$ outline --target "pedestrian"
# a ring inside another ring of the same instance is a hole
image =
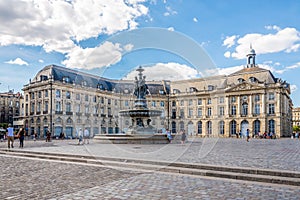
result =
[[[37,134],[35,132],[34,136],[34,140],[35,142],[37,138]]]
[[[247,128],[246,135],[246,141],[249,142],[250,134],[249,128],[248,130]]]
[[[83,137],[84,141],[83,139],[83,143],[84,145],[87,141],[87,144],[89,144],[89,135],[90,137],[89,130],[86,128],[85,128]]]
[[[172,141],[172,136],[170,131],[168,130],[170,129],[166,129],[166,132],[167,138],[170,144]]]
[[[80,145],[83,139],[83,135],[82,130],[80,127],[78,134],[78,145]],[[83,144],[83,143],[82,142],[82,144]]]
[[[47,130],[46,135],[46,142],[50,142],[51,134],[49,130]]]
[[[182,130],[181,133],[181,144],[184,144],[186,140],[186,135],[185,130]]]
[[[18,137],[19,137],[20,144],[19,148],[23,148],[24,145],[25,131],[23,127],[21,128],[20,129],[18,133]]]
[[[7,129],[7,133],[8,147],[8,148],[12,147],[10,148],[14,148],[13,144],[14,142],[14,130],[11,124],[9,124]]]

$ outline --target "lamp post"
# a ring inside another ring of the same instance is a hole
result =
[[[52,112],[53,108],[53,95],[52,91],[53,87],[52,89],[53,85],[53,77],[51,74],[49,79],[50,87],[50,132],[52,136],[53,134],[53,116]]]

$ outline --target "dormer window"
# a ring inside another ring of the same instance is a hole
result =
[[[208,85],[208,91],[210,91],[214,90],[215,87],[212,85]]]
[[[249,80],[251,83],[255,83],[259,81],[254,77],[250,77]]]
[[[67,77],[63,77],[62,81],[64,82],[62,83],[70,83],[70,78],[66,76]]]
[[[238,83],[242,83],[246,81],[242,78],[239,78],[238,81]]]
[[[159,90],[159,94],[163,95],[164,94],[165,94],[164,90]]]
[[[97,89],[103,90],[104,89],[103,84],[97,84]]]
[[[197,92],[197,89],[194,87],[190,87],[189,89],[190,93],[195,92]]]
[[[82,81],[82,86],[87,86],[87,82],[86,81]]]
[[[175,94],[179,94],[180,92],[181,91],[177,89],[173,89],[173,93]]]

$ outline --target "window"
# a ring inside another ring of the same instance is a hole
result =
[[[249,80],[252,84],[253,83],[257,82],[257,79],[254,77],[250,77]]]
[[[88,101],[89,99],[89,97],[86,93],[85,97],[85,101]]]
[[[198,113],[198,117],[201,117],[202,115],[202,108],[198,108],[197,113]]]
[[[35,109],[35,103],[31,103],[31,113],[34,113]]]
[[[269,129],[269,133],[271,133],[275,134],[275,122],[272,118],[272,120],[269,120],[268,125]]]
[[[93,109],[93,114],[98,114],[98,106],[94,106]]]
[[[161,107],[164,107],[164,101],[161,101],[160,104]]]
[[[219,114],[220,116],[224,116],[225,111],[224,113],[224,107],[222,106],[220,107],[219,108]]]
[[[191,117],[193,116],[193,110],[194,109],[190,108],[188,110],[188,116]]]
[[[255,104],[254,107],[254,114],[259,115],[260,113],[260,104]]]
[[[176,133],[177,132],[176,127],[176,122],[173,121],[171,124],[172,129],[172,133]]]
[[[176,105],[176,101],[172,101],[172,106],[175,107]]]
[[[219,103],[224,103],[224,97],[219,97]]]
[[[212,109],[213,108],[209,107],[207,109],[207,115],[210,116],[212,115]]]
[[[210,91],[214,90],[214,86],[212,85],[208,85],[208,91]]]
[[[207,102],[208,105],[212,104],[212,102],[211,98],[209,98],[208,97]]]
[[[156,107],[156,102],[154,101],[152,101],[152,107]]]
[[[35,99],[35,93],[33,91],[31,94],[31,99]]]
[[[241,114],[245,116],[246,115],[248,115],[248,104],[247,103],[243,103],[242,106],[242,113]]]
[[[76,112],[79,113],[80,113],[81,109],[81,105],[79,104],[77,104],[76,108]]]
[[[231,98],[231,103],[235,103],[236,101],[236,97],[234,96],[232,97]]]
[[[269,93],[269,100],[275,100],[275,96],[274,93]]]
[[[67,103],[66,104],[66,112],[71,112],[71,103],[69,102]]]
[[[180,106],[184,106],[184,100],[181,100],[180,102]]]
[[[60,101],[56,101],[56,111],[61,111],[61,102]]]
[[[180,118],[184,118],[184,110],[182,109],[180,109]]]
[[[109,108],[111,107],[107,108],[107,112],[109,113],[107,113],[109,116],[112,115],[111,108]]]
[[[25,100],[28,101],[28,95],[26,95]]]
[[[275,105],[273,104],[268,104],[268,113],[271,114],[275,114]]]
[[[202,105],[202,99],[198,99],[198,105]]]
[[[236,128],[237,124],[235,120],[234,120],[230,122],[230,133],[231,135],[235,135],[237,132]]]
[[[179,125],[180,126],[180,130],[185,130],[184,124],[185,123],[181,121]]]
[[[125,100],[124,104],[127,108],[129,105],[129,104],[128,100]]]
[[[255,120],[254,123],[254,133],[257,134],[260,132],[260,121],[259,120]]]
[[[56,98],[60,98],[61,96],[61,91],[60,90],[56,90]]]
[[[44,111],[48,111],[49,104],[48,101],[45,101],[44,106]]]
[[[116,100],[114,100],[114,105],[117,106],[118,105],[118,101]]]
[[[172,109],[172,117],[171,115],[172,119],[176,119],[176,109]]]
[[[76,100],[80,100],[80,94],[76,94]]]
[[[256,94],[258,95],[255,95],[254,100],[256,102],[260,101],[260,95]]]
[[[42,92],[40,90],[38,93],[38,98],[41,98],[42,96]]]
[[[239,78],[238,81],[238,83],[242,83],[246,81],[242,78]]]
[[[193,104],[193,100],[190,99],[189,102],[189,106],[192,106]]]
[[[86,114],[89,113],[89,105],[85,105],[85,112]]]
[[[71,99],[71,95],[70,91],[66,91],[66,99]]]
[[[111,99],[107,99],[108,106],[109,105],[111,105]]]
[[[219,134],[224,135],[225,129],[224,130],[225,125],[224,121],[220,121],[219,124]]]
[[[202,121],[200,121],[197,123],[197,129],[198,127],[197,131],[199,131],[196,133],[201,134],[202,134]]]
[[[48,90],[45,90],[44,95],[45,93],[45,97],[48,97]]]
[[[210,134],[208,135],[212,134],[212,123],[213,122],[209,121],[207,123],[207,134]]]
[[[236,115],[236,105],[232,105],[231,108],[231,115]]]
[[[41,112],[41,102],[38,102],[37,105],[37,112]]]

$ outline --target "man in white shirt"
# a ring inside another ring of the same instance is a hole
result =
[[[12,126],[10,125],[12,124],[9,124],[7,129],[7,133],[8,147],[8,148],[12,147],[10,148],[14,148],[13,144],[14,142],[14,130]]]
[[[89,132],[87,128],[85,128],[83,138],[84,138],[83,143],[84,145],[87,140],[87,144],[89,144]]]

